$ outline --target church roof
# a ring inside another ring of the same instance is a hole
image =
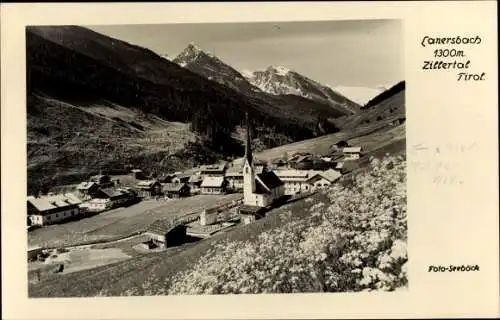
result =
[[[268,192],[269,192],[273,189],[284,184],[281,180],[274,172],[270,171],[266,171],[256,175],[257,185],[256,184],[257,189],[262,183],[263,190],[264,189]]]

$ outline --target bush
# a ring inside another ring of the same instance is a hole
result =
[[[407,285],[406,265],[407,261],[406,244],[407,237],[406,212],[406,189],[405,160],[401,157],[388,157],[382,160],[372,159],[370,170],[353,177],[353,183],[347,186],[336,184],[327,193],[329,201],[316,203],[310,209],[311,214],[305,219],[292,219],[290,215],[284,216],[280,227],[260,234],[257,241],[236,241],[219,243],[189,269],[176,275],[167,285],[169,294],[289,293],[300,292],[390,291]]]

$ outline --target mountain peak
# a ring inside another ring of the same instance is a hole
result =
[[[291,70],[290,69],[283,66],[277,65],[272,65],[267,68],[267,71],[270,71],[282,76],[284,76],[288,74]]]
[[[187,47],[186,49],[189,49],[195,51],[204,51],[194,42],[190,42]]]
[[[174,60],[174,62],[175,62],[181,66],[184,67],[188,64],[195,61],[201,57],[203,56],[207,56],[213,59],[216,59],[216,57],[210,53],[209,53],[205,51],[198,45],[194,42],[190,42],[187,46]]]

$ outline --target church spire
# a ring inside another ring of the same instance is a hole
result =
[[[248,112],[245,113],[246,125],[246,137],[245,154],[245,158],[249,165],[252,165],[252,152],[251,148],[250,131],[250,124],[248,118]]]

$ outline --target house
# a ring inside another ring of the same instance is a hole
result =
[[[203,180],[203,179],[200,175],[196,174],[192,174],[194,175],[191,175],[187,183],[190,188],[190,190],[191,194],[200,192],[201,184]]]
[[[174,183],[187,183],[189,180],[191,176],[191,174],[189,173],[176,173],[174,177],[172,178],[171,182]]]
[[[164,183],[166,184],[162,184],[162,193],[170,198],[177,198],[186,197],[190,195],[190,187],[185,183]]]
[[[174,174],[161,174],[156,180],[161,183],[171,183],[175,176]]]
[[[136,186],[136,187],[138,191],[138,195],[143,198],[148,198],[157,196],[161,195],[161,184],[156,180],[143,180],[145,181],[140,181]]]
[[[208,225],[211,225],[217,222],[218,215],[218,211],[217,208],[213,208],[209,209],[206,209],[201,212],[200,217],[200,225],[204,226]]]
[[[287,165],[287,161],[286,161],[281,158],[276,158],[278,159],[274,159],[271,163],[274,167],[278,168],[283,167]]]
[[[313,162],[312,155],[308,154],[304,155],[302,154],[298,154],[290,161],[289,162],[289,167],[295,169],[299,170],[304,169],[311,169],[313,164]]]
[[[332,169],[329,170],[321,172],[315,172],[309,175],[311,176],[307,179],[307,182],[310,186],[311,190],[314,190],[326,187],[330,185],[342,176],[340,173]]]
[[[136,198],[136,194],[132,191],[127,189],[120,189],[109,188],[105,189],[101,189],[96,193],[95,198],[98,199],[105,199],[109,200],[110,208],[115,208],[124,205],[131,202]]]
[[[228,184],[227,185],[228,189],[233,191],[235,192],[244,190],[243,189],[243,172],[240,167],[236,169],[238,170],[233,170],[226,172],[225,177]]]
[[[39,197],[29,196],[27,200],[27,211],[32,225],[42,226],[61,222],[75,217],[80,214],[79,206],[82,202],[77,196],[71,193],[62,194],[43,196]]]
[[[291,170],[276,170],[275,172],[276,174],[284,184],[284,191],[285,195],[292,195],[297,194],[303,192],[310,191],[310,185],[307,181],[310,177],[310,171],[290,169]]]
[[[111,179],[109,175],[98,174],[100,175],[95,175],[91,177],[90,177],[89,181],[92,182],[96,183],[99,187],[104,188],[111,187],[115,184],[111,181]]]
[[[79,198],[83,200],[87,200],[91,199],[99,188],[98,184],[94,182],[90,181],[91,182],[81,182],[76,188],[78,195]]]
[[[104,198],[93,198],[91,200],[81,204],[80,207],[82,211],[93,212],[100,212],[104,211],[109,210],[112,208],[112,203],[110,199]]]
[[[133,169],[129,172],[131,172],[131,174],[135,179],[140,180],[146,179],[145,173],[140,169]]]
[[[206,176],[203,180],[200,186],[201,188],[201,193],[204,194],[224,194],[226,191],[227,183],[224,177],[225,176],[219,176],[215,177],[211,176]]]
[[[247,205],[243,205],[238,209],[238,213],[242,222],[245,224],[249,224],[265,216],[263,208],[259,206]]]
[[[204,177],[224,177],[224,176],[226,169],[226,164],[216,164],[212,165],[207,165],[201,166],[200,170],[200,174]]]
[[[246,115],[246,125],[247,123],[245,153],[243,169],[243,176],[244,184],[243,189],[244,197],[243,201],[244,205],[263,207],[267,207],[284,196],[284,184],[274,172],[265,170],[258,174],[257,175],[256,170],[252,155],[249,124],[248,119],[248,115]]]
[[[362,149],[361,147],[345,147],[344,149],[343,147],[343,152],[345,160],[356,160],[360,158]]]
[[[158,247],[161,248],[166,248],[174,246],[184,244],[186,237],[186,233],[187,227],[179,222],[178,220],[172,219],[166,219],[162,220],[158,220],[151,224],[146,230],[145,235],[150,238],[150,241]]]

